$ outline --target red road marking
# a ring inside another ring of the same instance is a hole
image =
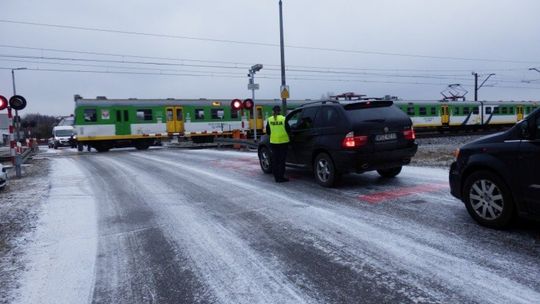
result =
[[[383,201],[394,199],[405,196],[416,194],[434,192],[449,187],[445,184],[427,184],[417,186],[396,188],[391,190],[380,192],[372,193],[367,195],[363,195],[359,196],[360,200],[373,204],[379,203]]]

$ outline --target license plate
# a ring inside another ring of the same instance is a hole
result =
[[[397,138],[397,137],[396,133],[390,133],[386,134],[376,135],[375,140],[378,141],[384,141],[393,140]]]

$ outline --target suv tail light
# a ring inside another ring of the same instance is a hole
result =
[[[403,131],[404,138],[407,140],[414,140],[416,139],[416,135],[414,130],[412,126],[411,129]]]
[[[366,144],[368,140],[368,136],[354,136],[354,132],[351,131],[346,135],[342,142],[342,147],[345,148],[357,148],[362,146]]]

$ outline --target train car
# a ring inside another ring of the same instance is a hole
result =
[[[78,148],[81,152],[84,144],[101,152],[107,151],[112,148],[125,147],[134,147],[138,149],[147,149],[150,145],[172,136],[189,138],[195,142],[210,142],[217,136],[231,136],[236,129],[250,135],[255,126],[254,112],[258,115],[256,125],[258,132],[264,132],[264,126],[266,119],[272,112],[272,107],[281,104],[281,100],[259,100],[253,109],[235,109],[230,106],[231,100],[217,99],[110,99],[99,97],[95,99],[85,99],[75,94],[75,120],[74,124],[78,142]],[[288,104],[291,110],[305,101],[290,100]]]
[[[395,101],[395,104],[410,117],[413,122],[414,127],[418,130],[428,129],[451,130],[461,130],[479,128],[484,128],[506,126],[511,126],[525,117],[533,111],[539,106],[539,102],[531,101],[510,102],[506,101],[483,101],[479,102],[469,101]]]
[[[282,104],[280,100],[258,100],[253,108],[245,109],[236,109],[231,106],[231,99],[109,99],[102,97],[87,100],[75,94],[75,120],[74,125],[78,140],[78,147],[81,151],[83,144],[102,152],[117,147],[134,147],[138,149],[147,149],[150,145],[172,136],[188,138],[196,142],[210,142],[217,136],[229,137],[236,131],[240,131],[250,137],[256,127],[258,135],[264,133],[265,120],[271,115],[273,106]],[[498,101],[494,102],[448,101],[404,101],[398,100],[393,102],[412,119],[414,127],[419,131],[435,129],[442,130],[457,130],[512,125],[525,117],[539,106],[538,102],[525,101],[519,102]],[[288,111],[312,100],[288,100]]]

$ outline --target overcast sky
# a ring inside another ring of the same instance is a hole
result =
[[[28,99],[28,107],[23,112],[66,116],[74,111],[73,94],[79,94],[87,98],[106,96],[110,98],[247,98],[251,93],[247,89],[247,66],[258,63],[264,64],[255,81],[261,85],[257,98],[279,98],[280,71],[278,0],[190,0],[75,1],[71,0],[0,0],[0,95],[12,96],[11,68],[26,67],[27,70],[16,71],[17,92]],[[495,73],[479,92],[480,100],[540,100],[540,73],[528,69],[540,66],[540,0],[341,0],[326,1],[306,0],[283,0],[284,13],[287,77],[293,99],[318,98],[327,93],[355,92],[374,96],[393,95],[405,99],[437,99],[448,84],[459,83],[469,91],[467,99],[472,100],[474,95],[472,70],[478,72],[482,79],[491,73]],[[137,35],[110,31],[146,33],[151,35]],[[102,31],[76,29],[66,27],[108,30]],[[122,56],[100,55],[96,53],[116,54]]]

